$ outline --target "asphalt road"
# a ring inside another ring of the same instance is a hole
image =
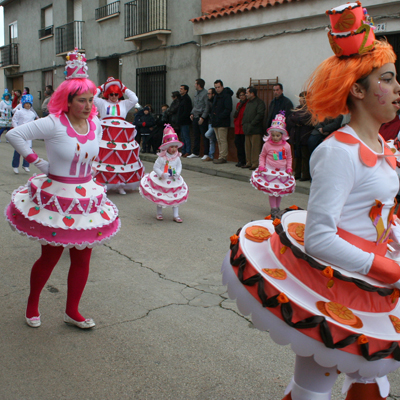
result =
[[[188,202],[179,208],[183,224],[172,222],[172,210],[166,209],[163,222],[155,220],[155,206],[135,192],[123,196],[115,193],[108,194],[119,208],[122,225],[121,232],[108,244],[93,250],[89,280],[81,302],[81,314],[94,319],[97,325],[91,331],[83,331],[63,323],[69,258],[66,250],[42,294],[40,306],[42,326],[36,330],[25,325],[24,314],[29,288],[30,269],[40,252],[40,245],[13,232],[3,218],[0,223],[1,254],[0,279],[1,316],[0,367],[0,400],[106,399],[203,400],[260,399],[279,400],[292,375],[294,356],[289,347],[274,345],[267,332],[260,332],[252,326],[249,317],[243,317],[229,298],[221,281],[220,269],[222,261],[229,248],[229,238],[240,227],[251,220],[263,219],[268,213],[268,199],[246,182],[209,175],[183,169],[182,175],[188,184],[190,192]],[[25,183],[29,175],[23,171],[16,176],[11,169],[12,147],[2,140],[0,144],[0,202],[3,208],[9,203],[12,190]],[[306,209],[308,197],[304,194],[294,194],[283,199],[282,206],[297,205]],[[340,393],[344,376],[340,376],[333,392],[333,400],[345,399]],[[400,382],[396,373],[391,377],[392,393],[400,395]],[[34,148],[40,155],[45,156],[44,143],[34,141]],[[146,171],[150,171],[153,164],[145,162]]]

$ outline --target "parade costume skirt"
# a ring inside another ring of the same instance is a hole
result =
[[[41,174],[30,178],[26,185],[20,187],[13,192],[11,202],[5,209],[5,215],[12,228],[21,234],[38,241],[43,245],[48,244],[55,246],[74,247],[81,249],[102,244],[116,234],[120,228],[120,221],[118,217],[118,209],[106,196],[104,187],[94,182],[90,176],[83,178],[67,178]]]
[[[140,145],[135,141],[136,131],[135,126],[118,117],[111,118],[102,120],[103,136],[101,141],[99,154],[96,160],[93,164],[96,169],[95,180],[99,183],[107,186],[108,189],[117,189],[121,188],[131,190],[137,189],[144,174],[144,167],[139,157]]]
[[[239,311],[245,315],[251,314],[254,325],[261,330],[268,330],[272,339],[279,345],[289,345],[297,355],[305,357],[313,356],[316,362],[324,367],[336,367],[344,373],[358,372],[363,377],[381,377],[397,369],[400,365],[400,317],[399,290],[357,273],[351,273],[335,266],[330,266],[305,254],[303,241],[306,211],[291,211],[284,214],[281,221],[272,222],[267,220],[254,221],[246,225],[235,235],[231,237],[231,250],[226,256],[222,266],[223,283],[228,286],[229,298],[236,299]],[[369,248],[377,247],[376,252],[381,254],[386,252],[387,244],[377,246],[371,242],[364,241]],[[338,236],[349,237],[348,233],[341,231]]]
[[[296,183],[295,179],[291,174],[286,173],[284,169],[278,169],[280,168],[273,169],[266,167],[266,171],[260,172],[258,168],[253,172],[251,176],[250,181],[253,187],[271,196],[280,197],[286,196],[294,192]]]
[[[146,174],[142,179],[140,183],[139,191],[142,196],[143,197],[164,208],[167,207],[176,207],[187,201],[189,192],[188,187],[182,177],[180,176],[172,178],[160,178],[153,170],[150,174]]]

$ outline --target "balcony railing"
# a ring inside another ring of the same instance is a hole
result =
[[[167,28],[167,0],[134,0],[125,4],[125,39],[140,36],[144,37],[145,35],[153,32],[170,33]]]
[[[105,6],[96,9],[95,12],[95,17],[97,21],[107,19],[120,13],[119,7],[120,5],[120,1],[115,1],[115,2],[108,4]]]
[[[0,65],[1,68],[5,68],[14,66],[19,66],[18,57],[18,44],[14,43],[13,43],[0,47],[0,54],[1,58]]]
[[[84,21],[74,21],[65,25],[55,28],[56,52],[57,55],[62,55],[74,50],[74,48],[78,48],[79,50],[83,50],[83,39],[82,35],[83,31],[83,25]]]
[[[54,34],[54,25],[43,28],[38,31],[39,33],[39,39],[40,39],[51,36]]]

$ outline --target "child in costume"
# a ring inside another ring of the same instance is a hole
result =
[[[18,109],[15,113],[12,119],[12,124],[14,128],[33,121],[35,120],[35,114],[31,110],[33,102],[33,96],[29,94],[24,94],[21,99],[22,108]],[[14,173],[19,174],[20,155],[15,149],[12,162],[12,166]],[[28,161],[24,157],[23,162],[23,168],[26,172],[30,172],[29,165]],[[28,140],[29,147],[32,147],[32,140]]]
[[[178,223],[183,222],[179,215],[179,205],[187,201],[189,191],[187,186],[181,175],[182,166],[180,158],[182,154],[178,152],[178,148],[182,147],[183,143],[179,141],[178,137],[171,125],[167,124],[164,130],[163,139],[158,156],[151,173],[144,176],[141,181],[139,190],[141,195],[157,205],[157,220],[163,220],[162,209],[166,207],[173,207],[173,220]]]
[[[138,188],[140,181],[144,174],[144,167],[139,157],[139,144],[135,141],[136,131],[135,126],[125,121],[126,115],[137,103],[138,99],[135,93],[127,88],[121,81],[110,76],[105,83],[98,88],[94,99],[94,103],[100,114],[101,122],[103,130],[103,138],[100,144],[100,151],[97,160],[98,162],[93,164],[96,170],[95,175],[96,182],[107,186],[107,189],[116,190],[121,194],[126,194],[126,190],[133,190]],[[125,93],[129,99],[122,99]],[[103,100],[98,96],[103,93]]]
[[[279,208],[282,196],[288,195],[294,192],[295,186],[295,180],[292,174],[292,158],[290,146],[286,141],[288,138],[286,127],[284,111],[279,114],[277,114],[271,125],[267,130],[269,136],[264,138],[264,144],[259,159],[259,167],[252,174],[250,181],[255,188],[269,195],[269,201],[271,208],[271,213],[272,219],[275,219],[280,210]]]
[[[4,131],[7,131],[11,129],[12,125],[12,103],[10,94],[6,88],[5,91],[0,102],[0,138]]]
[[[78,53],[76,49],[68,54],[66,66],[66,79],[53,94],[48,106],[50,115],[44,118],[23,125],[19,125],[7,133],[7,138],[13,147],[29,162],[33,163],[43,173],[30,178],[27,184],[15,190],[5,212],[6,217],[12,229],[40,243],[42,247],[42,254],[32,267],[30,282],[30,291],[25,316],[26,322],[30,327],[37,328],[41,325],[41,316],[39,310],[39,300],[42,290],[59,260],[65,247],[69,249],[71,263],[68,276],[67,297],[64,322],[82,329],[92,328],[95,324],[92,318],[84,318],[79,311],[79,303],[88,278],[92,247],[102,244],[116,234],[120,227],[117,208],[106,196],[104,187],[95,183],[92,178],[92,164],[98,153],[102,132],[100,122],[96,116],[97,111],[92,101],[97,89],[92,81],[88,79],[85,55]],[[34,139],[43,139],[46,146],[48,161],[42,159],[30,148],[28,141]]]
[[[372,22],[360,2],[353,2],[328,10],[332,28],[328,35],[334,55],[323,62],[312,75],[308,84],[306,102],[314,123],[351,112],[351,122],[330,135],[312,154],[310,166],[312,182],[307,211],[287,209],[279,221],[252,221],[231,237],[231,253],[225,258],[222,269],[224,283],[228,284],[230,297],[238,299],[239,308],[252,314],[253,322],[258,329],[267,330],[274,341],[282,345],[290,344],[297,357],[294,375],[285,392],[284,400],[330,400],[332,388],[340,371],[347,374],[342,391],[347,394],[346,400],[379,400],[388,397],[390,386],[386,375],[400,367],[400,242],[400,223],[394,212],[396,204],[394,199],[399,189],[395,157],[378,132],[382,123],[391,121],[400,107],[400,84],[396,81],[395,54],[389,43],[375,40]]]

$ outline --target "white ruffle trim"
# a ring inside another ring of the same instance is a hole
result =
[[[390,384],[388,380],[387,376],[380,377],[364,378],[356,378],[346,375],[345,380],[342,387],[342,394],[346,394],[351,387],[353,383],[357,383],[368,384],[375,383],[378,385],[380,394],[382,398],[386,398],[389,394],[390,390]]]
[[[270,193],[268,193],[257,188],[250,179],[249,181],[254,189],[255,189],[261,192],[266,195],[274,197],[284,197],[290,195],[294,193],[294,191],[290,193],[282,194],[274,192]]]
[[[229,251],[223,262],[221,270],[223,277],[223,284],[227,285],[229,297],[236,302],[239,310],[243,315],[247,315],[251,314],[251,318],[255,327],[262,331],[268,330],[271,337],[276,344],[285,345],[291,344],[291,348],[297,355],[305,357],[313,356],[314,360],[320,365],[324,367],[337,367],[340,371],[351,374],[357,372],[361,376],[366,378],[383,377],[399,368],[400,363],[392,359],[385,359],[374,361],[367,361],[363,357],[335,349],[329,349],[321,342],[315,340],[301,333],[300,331],[290,327],[282,320],[277,317],[261,305],[247,290],[238,279],[230,263],[230,253]]]
[[[5,217],[7,221],[10,225],[11,229],[19,233],[20,235],[25,236],[34,241],[38,242],[42,245],[62,246],[65,248],[71,248],[75,247],[79,250],[86,248],[92,248],[96,246],[104,244],[110,240],[119,232],[121,225],[120,219],[118,219],[118,227],[114,233],[110,236],[101,240],[91,243],[87,242],[79,243],[74,243],[72,242],[67,244],[63,244],[56,242],[50,242],[43,238],[34,237],[25,232],[18,229],[9,219],[6,213],[8,205],[7,205],[4,212]]]

